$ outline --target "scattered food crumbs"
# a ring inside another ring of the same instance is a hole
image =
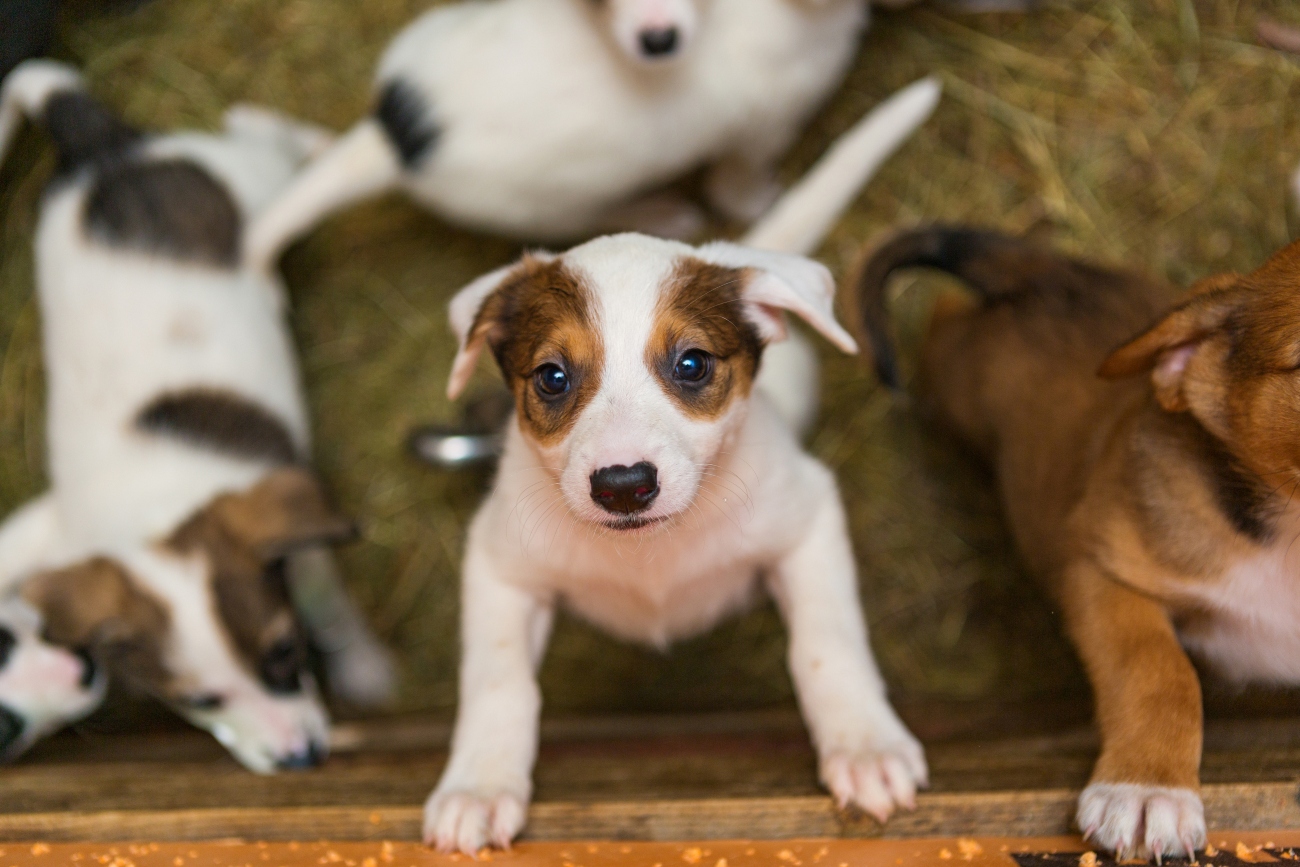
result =
[[[1082,854],[1079,859],[1079,867],[1097,867],[1098,860],[1096,853],[1090,851]]]
[[[755,855],[756,851],[754,848],[751,847],[746,849],[745,854],[751,857]]]
[[[1206,856],[1212,858],[1217,856],[1219,852],[1211,843],[1205,847],[1204,853]]]
[[[971,861],[977,856],[983,854],[983,847],[975,840],[968,838],[960,838],[958,841],[958,847],[962,860]]]
[[[782,861],[797,865],[802,863],[790,849],[783,849],[777,853],[777,858]]]
[[[941,848],[939,852],[939,858],[942,860],[951,860],[953,856],[952,852],[947,848]]]
[[[682,860],[689,864],[697,864],[703,859],[703,851],[698,847],[691,847],[684,850],[681,855]]]
[[[829,848],[826,846],[822,846],[815,854],[813,858],[814,862],[818,862],[829,854]]]
[[[184,863],[184,858],[178,856],[173,859],[173,863],[174,867],[183,867]]]
[[[362,862],[362,867],[377,867],[378,863],[374,857],[366,857]]]
[[[721,858],[716,862],[715,867],[728,867],[728,863],[726,857]]]
[[[47,855],[51,851],[49,846],[43,843],[36,843],[31,848],[31,854],[35,856]]]
[[[619,852],[622,854],[629,854],[632,852],[632,848],[627,845],[623,845],[619,847]]]

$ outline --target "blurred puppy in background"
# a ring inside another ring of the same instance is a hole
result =
[[[779,193],[773,168],[811,114],[841,81],[868,19],[863,0],[492,0],[436,7],[412,23],[388,46],[376,78],[374,111],[313,164],[248,228],[248,249],[252,261],[270,265],[286,245],[336,209],[393,188],[402,190],[443,217],[469,227],[532,240],[571,240],[603,231],[633,229],[674,237],[692,236],[702,225],[698,209],[685,198],[646,194],[696,168],[711,165],[705,184],[710,202],[725,215],[749,222],[765,211]]]
[[[857,347],[833,316],[834,285],[826,268],[800,255],[813,249],[877,167],[930,113],[938,98],[938,85],[928,79],[900,92],[848,132],[742,243],[716,243],[698,247],[632,234],[600,238],[561,254],[533,253],[472,283],[453,299],[450,319],[461,343],[448,388],[453,398],[464,389],[484,348],[493,353],[517,405],[494,489],[470,527],[463,573],[461,693],[450,761],[426,806],[424,836],[442,849],[473,853],[488,842],[505,847],[525,824],[541,700],[535,677],[558,604],[623,638],[659,647],[708,629],[767,591],[775,598],[790,630],[790,668],[819,757],[821,777],[842,804],[855,804],[884,821],[897,806],[910,806],[927,773],[921,748],[891,709],[869,648],[842,505],[831,472],[804,452],[770,394],[793,389],[795,403],[816,394],[809,383],[761,375],[765,346],[786,337],[786,312],[795,314],[845,352]]]
[[[59,171],[44,198],[36,238],[37,279],[48,395],[49,491],[11,514],[0,528],[0,584],[18,591],[39,612],[44,639],[102,661],[110,673],[154,695],[215,736],[248,767],[260,771],[314,764],[327,752],[328,725],[311,676],[291,596],[318,601],[300,607],[309,631],[328,636],[326,663],[334,690],[345,700],[375,701],[392,689],[390,662],[346,597],[323,544],[351,537],[353,524],[334,513],[306,462],[310,451],[307,420],[279,282],[243,265],[241,228],[328,138],[255,108],[232,111],[224,135],[189,133],[146,137],[89,98],[77,73],[62,64],[28,60],[0,87],[0,159],[26,115],[41,122],[59,149]]]
[[[1107,270],[1003,236],[960,228],[932,228],[902,234],[867,259],[857,282],[865,328],[883,381],[898,382],[884,304],[886,280],[897,269],[920,266],[939,269],[963,279],[977,294],[973,303],[944,297],[937,306],[921,358],[920,387],[939,416],[993,463],[1012,531],[1027,565],[1048,583],[1093,686],[1103,749],[1077,809],[1079,826],[1096,844],[1125,856],[1193,856],[1207,837],[1198,784],[1202,739],[1202,692],[1189,652],[1231,681],[1300,684],[1300,582],[1300,512],[1294,497],[1300,478],[1300,245],[1290,245],[1250,275],[1225,274],[1199,282],[1182,300],[1170,285]]]

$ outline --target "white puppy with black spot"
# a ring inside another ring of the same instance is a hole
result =
[[[349,697],[372,698],[392,686],[388,660],[346,597],[322,544],[351,533],[351,524],[333,513],[305,463],[310,447],[307,417],[279,281],[245,265],[240,247],[242,227],[328,138],[253,108],[230,113],[225,134],[143,135],[89,98],[77,73],[62,64],[28,60],[0,86],[0,160],[26,115],[42,123],[59,148],[59,171],[43,198],[35,245],[47,388],[47,441],[50,490],[9,515],[0,529],[0,588],[17,591],[40,612],[42,634],[53,643],[98,657],[112,674],[154,694],[196,724],[208,729],[247,766],[261,772],[316,763],[328,747],[328,722],[311,678],[289,593],[325,602],[299,606],[311,632],[326,636],[331,682]]]
[[[773,168],[811,115],[842,80],[869,17],[864,0],[479,0],[435,7],[396,36],[378,65],[374,111],[317,160],[248,229],[250,258],[268,264],[291,242],[332,212],[360,199],[398,188],[437,214],[464,226],[531,240],[563,241],[626,228],[685,238],[701,227],[699,211],[682,197],[645,195],[697,168],[710,167],[704,187],[713,207],[746,223],[761,215],[779,193]]]
[[[558,604],[623,638],[660,647],[709,628],[765,591],[774,596],[790,631],[789,662],[799,701],[819,755],[821,777],[841,803],[858,805],[884,821],[897,806],[910,806],[927,773],[921,748],[892,710],[869,648],[843,507],[830,471],[804,452],[774,397],[797,404],[784,390],[816,391],[810,383],[757,375],[766,345],[786,336],[785,313],[794,313],[845,352],[857,349],[832,312],[834,285],[828,269],[797,254],[812,250],[881,160],[929,114],[938,97],[938,85],[926,80],[902,91],[847,134],[742,244],[716,243],[698,247],[631,234],[600,238],[558,255],[534,253],[471,284],[452,301],[451,321],[461,343],[448,390],[453,397],[464,388],[483,349],[492,351],[517,402],[496,484],[471,525],[463,574],[461,696],[449,763],[425,810],[425,838],[443,849],[473,853],[488,842],[505,847],[524,825],[536,752],[541,698],[535,678]]]

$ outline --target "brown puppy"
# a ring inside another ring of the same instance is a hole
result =
[[[1300,545],[1300,504],[1291,503],[1300,483],[1300,244],[1285,248],[1252,275],[1225,274],[1200,282],[1179,303],[1172,287],[1129,274],[1105,270],[1004,237],[964,229],[934,228],[903,234],[883,246],[862,266],[857,280],[863,320],[882,380],[897,384],[883,301],[887,277],[901,267],[928,266],[955,274],[977,292],[978,303],[939,303],[924,346],[919,378],[938,415],[992,462],[1015,540],[1028,566],[1049,584],[1094,689],[1103,750],[1079,805],[1078,825],[1097,844],[1124,854],[1161,856],[1190,851],[1205,841],[1205,825],[1198,790],[1202,729],[1201,688],[1188,651],[1236,682],[1300,683]]]

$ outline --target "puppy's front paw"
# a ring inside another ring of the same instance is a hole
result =
[[[444,853],[462,852],[473,856],[489,844],[505,850],[523,828],[526,820],[527,799],[510,793],[486,795],[462,791],[435,791],[426,802],[424,814],[423,837],[426,845],[432,845]]]
[[[1155,858],[1158,863],[1165,856],[1186,855],[1194,860],[1194,852],[1205,845],[1206,828],[1202,801],[1197,793],[1189,789],[1110,783],[1094,783],[1086,788],[1080,798],[1077,820],[1085,837],[1103,848],[1116,853],[1121,860],[1128,857]]]
[[[908,735],[885,746],[857,751],[832,751],[821,761],[821,777],[840,806],[856,805],[884,824],[897,807],[915,809],[917,788],[928,785],[928,773],[922,747]]]

